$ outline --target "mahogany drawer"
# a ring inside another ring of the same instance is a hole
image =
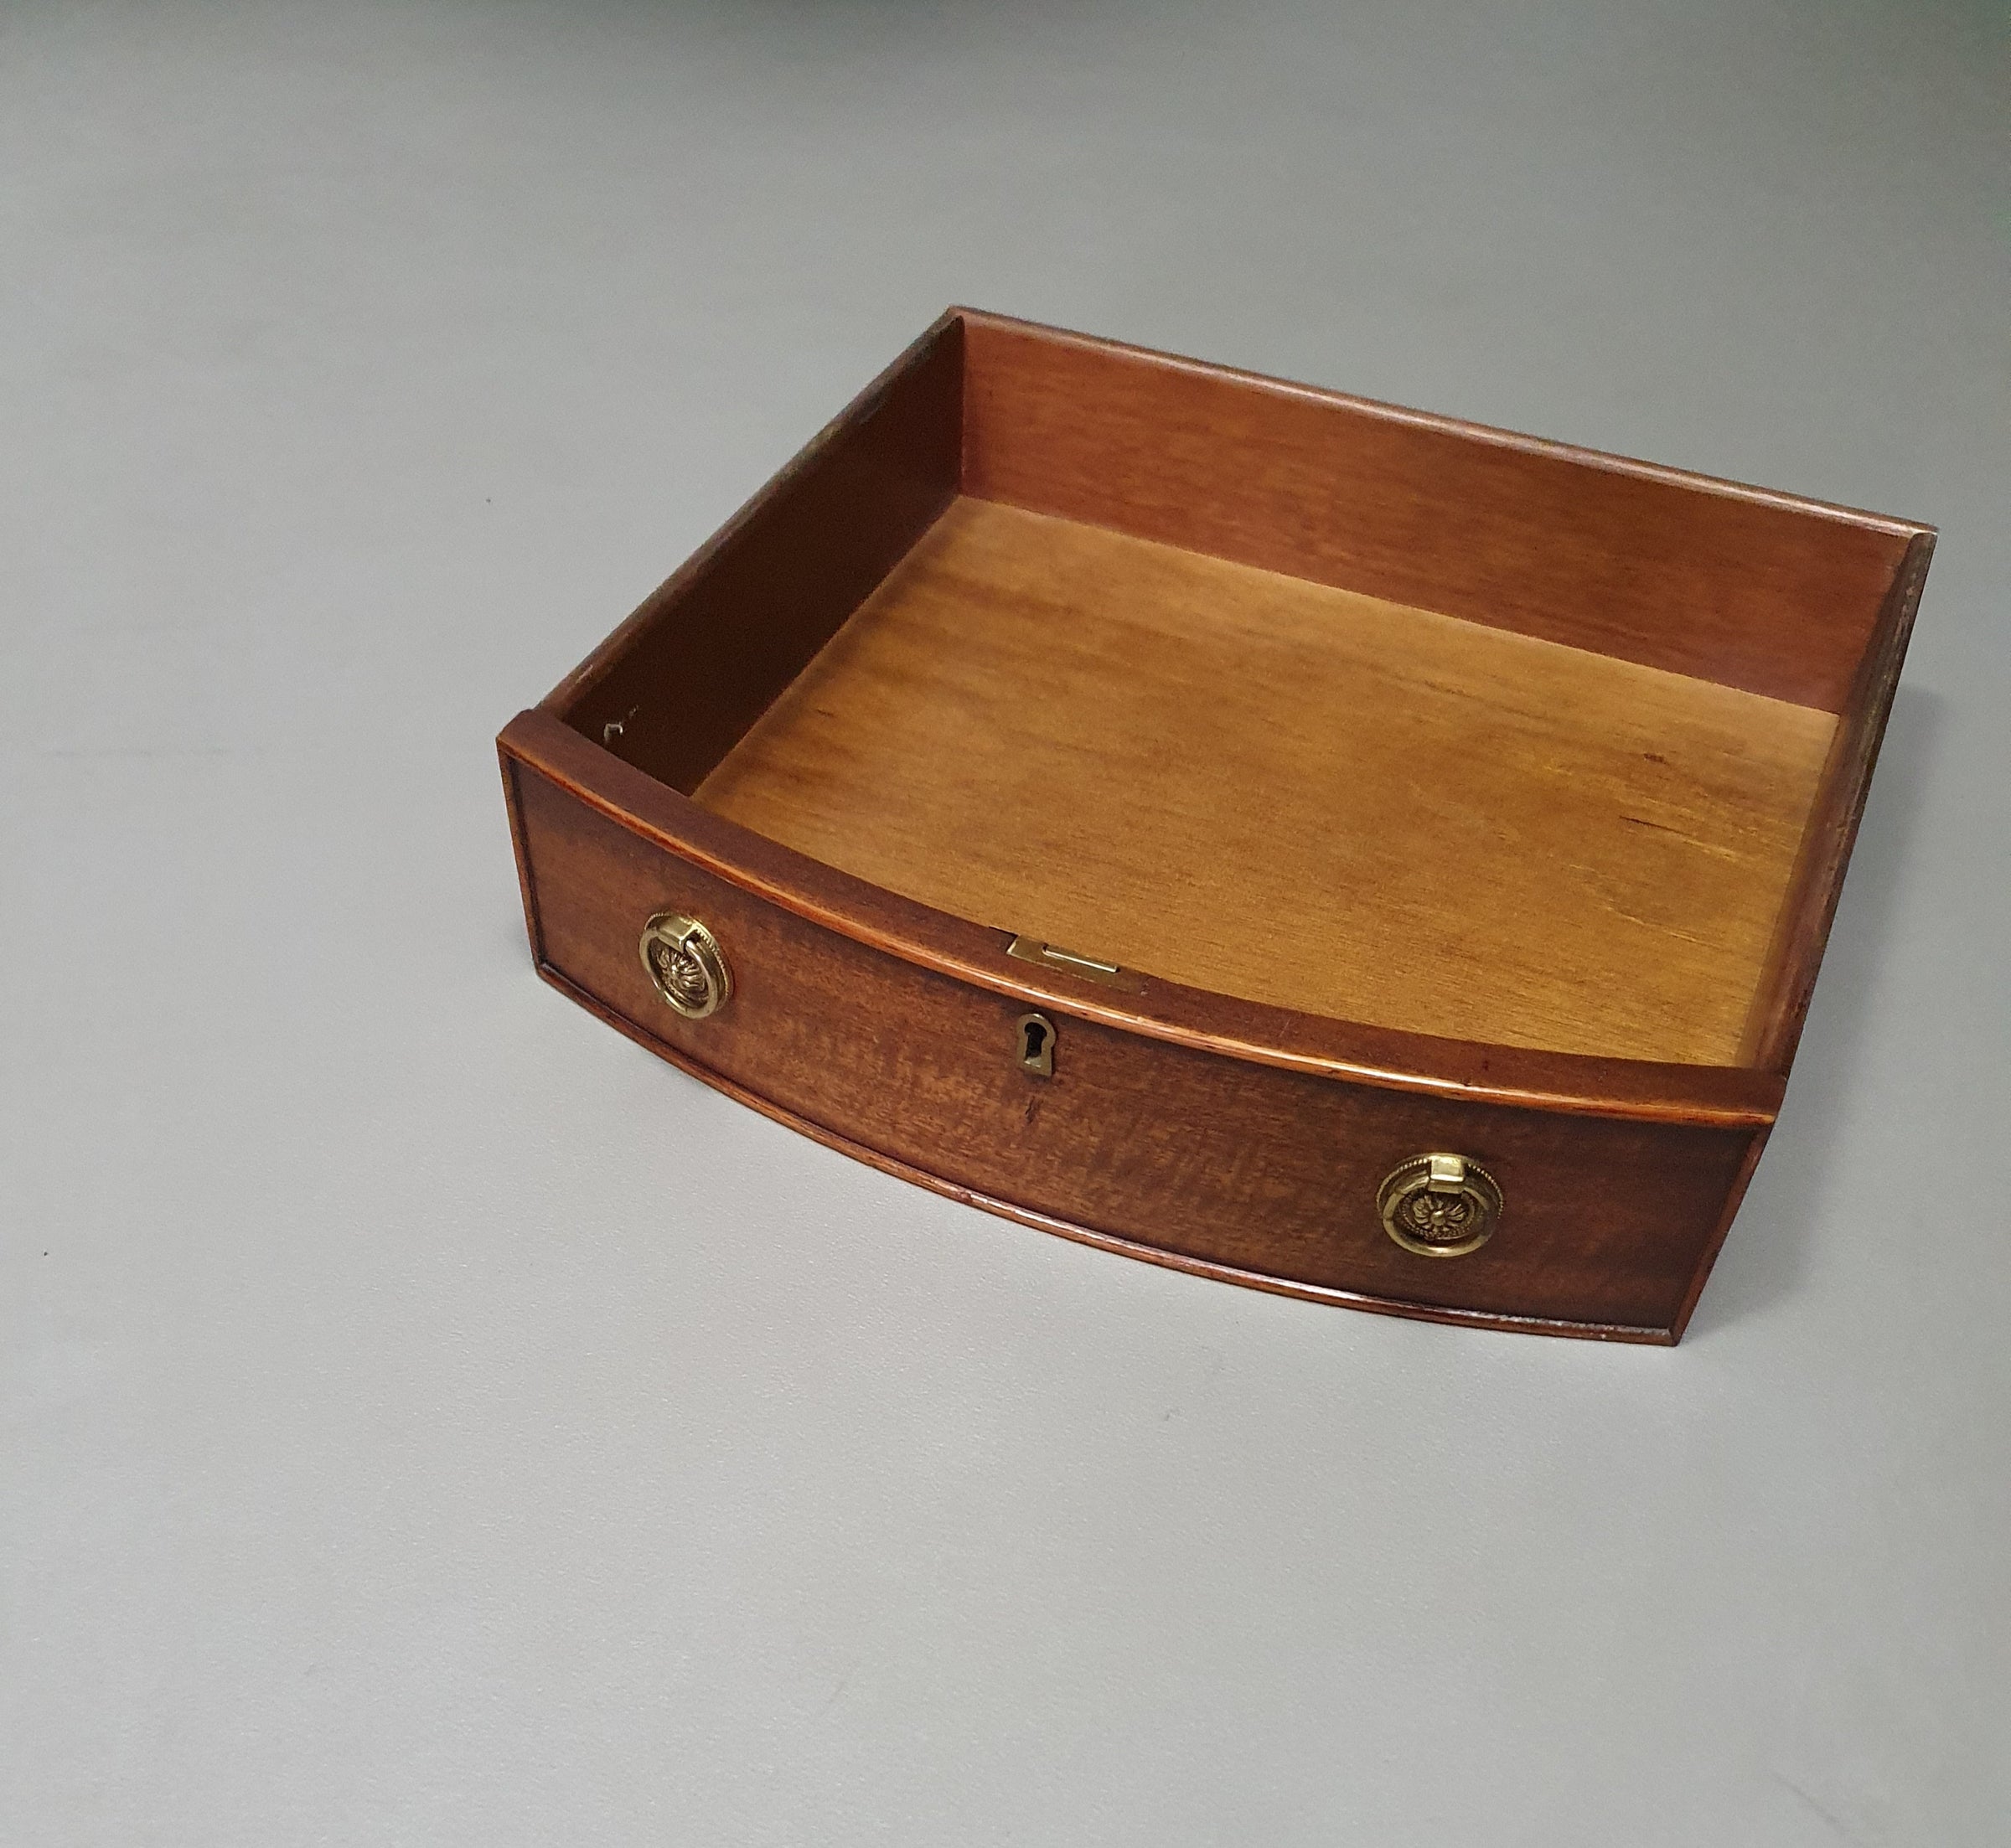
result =
[[[1779,1109],[1933,546],[1931,529],[958,309],[947,312],[500,743],[532,947],[548,980],[669,1061],[832,1146],[974,1205],[1095,1245],[1279,1292],[1446,1321],[1643,1342],[1679,1339]]]
[[[674,1064],[835,1148],[969,1203],[1097,1246],[1269,1289],[1438,1319],[1640,1341],[1672,1340],[1765,1132],[1624,1120],[1468,1102],[1293,1071],[1115,1028],[1078,1010],[1098,999],[1094,986],[1059,975],[1044,987],[1016,969],[999,936],[994,985],[952,977],[860,942],[749,891],[602,810],[514,756],[508,760],[527,880],[537,892],[538,967],[552,983]],[[1403,1160],[1440,1149],[1469,1154],[1499,1181],[1506,1202],[1498,1231],[1480,1249],[1451,1262],[1406,1252],[1387,1236],[1377,1207],[1379,1183]],[[683,1019],[659,996],[637,951],[644,921],[665,911],[700,918],[716,936],[733,971],[732,1003],[706,1019]],[[1023,1070],[1016,1024],[1034,1006],[1056,1026],[1050,1077]]]

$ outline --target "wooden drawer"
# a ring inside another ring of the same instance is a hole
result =
[[[1130,1254],[1279,1291],[1439,1319],[1634,1340],[1670,1340],[1764,1133],[1760,1127],[1669,1124],[1463,1101],[1258,1062],[1109,1025],[1094,1016],[1095,983],[1028,981],[996,941],[991,968],[950,975],[866,945],[700,865],[705,849],[618,818],[562,778],[578,742],[530,717],[504,736],[526,880],[540,895],[535,924],[540,968],[557,986],[674,1063],[845,1152],[990,1210]],[[1507,1200],[1501,1232],[1480,1250],[1451,1262],[1409,1253],[1386,1236],[1377,1205],[1382,1179],[1405,1158],[1440,1149],[1468,1152],[1498,1180]],[[714,932],[733,970],[732,1004],[705,1020],[684,1019],[658,995],[637,951],[644,922],[665,910],[699,917]],[[1052,1077],[1021,1069],[1017,1023],[1033,1007],[1055,1023]]]
[[[1088,1242],[1259,1288],[1445,1321],[1638,1341],[1678,1338],[1772,1123],[1926,557],[1926,532],[953,312],[543,706],[515,720],[499,740],[535,958],[554,985],[677,1065],[832,1146],[972,1204]],[[1469,556],[1321,559],[1300,502],[1421,494],[1405,442],[1423,434],[1470,471],[1463,531],[1575,517],[1613,554],[1561,590],[1533,565],[1486,597]],[[1709,627],[1739,595],[1776,629],[1644,638],[1661,607],[1615,607],[1630,544],[1690,573]],[[701,922],[731,973],[723,1005],[688,1019],[661,994],[642,953],[644,925],[663,914]],[[1796,650],[1796,573],[1855,601],[1853,635]],[[1477,1241],[1391,1236],[1388,1201],[1425,1188]],[[1533,921],[1508,910],[1546,888],[1483,833],[1498,826],[1534,844],[1567,901]],[[1254,449],[1241,471],[1187,453],[1197,429]],[[1223,792],[1168,754],[1203,738]],[[1419,598],[1417,608],[1329,587],[1337,576]],[[1710,576],[1709,546],[1735,539],[1752,555]],[[1080,416],[1043,432],[1044,405],[1059,390]],[[1324,486],[1296,482],[1311,445],[1331,471]],[[1061,932],[1099,963],[1041,952]],[[1606,596],[1569,636],[1571,597]],[[1357,736],[1393,701],[1397,735]],[[1710,496],[1749,520],[1715,532]]]

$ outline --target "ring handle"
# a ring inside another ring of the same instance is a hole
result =
[[[730,969],[717,941],[702,921],[667,911],[651,916],[644,927],[638,947],[642,963],[659,996],[681,1015],[692,1019],[704,1019],[717,1011],[731,996],[732,986]]]
[[[1469,1158],[1451,1153],[1415,1156],[1392,1170],[1381,1185],[1377,1202],[1383,1224],[1392,1240],[1408,1252],[1430,1257],[1455,1257],[1472,1252],[1487,1241],[1496,1230],[1505,1205],[1502,1190],[1491,1175]]]

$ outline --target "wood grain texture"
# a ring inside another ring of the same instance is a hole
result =
[[[539,908],[541,965],[571,993],[687,1068],[844,1148],[978,1204],[1138,1255],[1237,1280],[1407,1313],[1611,1339],[1673,1340],[1697,1265],[1743,1165],[1755,1132],[1577,1118],[1390,1091],[1229,1060],[1079,1018],[1060,1022],[1052,1079],[1031,1079],[1016,1062],[1018,1004],[825,931],[695,866],[513,759],[509,765]],[[1383,1235],[1373,1205],[1381,1177],[1401,1159],[1435,1148],[1457,1148],[1488,1164],[1507,1191],[1509,1209],[1493,1241],[1469,1257],[1444,1262],[1404,1253]],[[634,952],[642,920],[664,907],[705,918],[732,962],[737,991],[726,1009],[701,1023],[681,1019],[656,998]]]
[[[953,319],[935,326],[864,391],[545,702],[577,729],[674,789],[694,788],[935,519],[955,493],[959,469],[961,326]]]
[[[548,711],[534,708],[513,719],[497,741],[508,778],[523,765],[647,840],[812,925],[992,994],[1228,1059],[1403,1092],[1623,1120],[1735,1128],[1763,1128],[1775,1121],[1785,1084],[1780,1075],[1741,1066],[1706,1066],[1562,1053],[1421,1035],[1274,1007],[1145,975],[1135,990],[1119,990],[1008,955],[1009,936],[907,898],[817,860],[715,813],[587,741]],[[541,955],[537,897],[525,877],[525,913],[535,953]]]
[[[1904,566],[1894,582],[1836,733],[1770,954],[1740,1050],[1740,1062],[1786,1073],[1799,1041],[1869,787],[1934,548],[1935,534],[1923,531],[1912,539]]]
[[[965,310],[964,492],[1828,710],[1843,710],[1889,587],[1919,526],[1552,444]]]
[[[757,832],[929,906],[1191,984],[1277,1006],[1440,1035],[1570,1051],[1710,1065],[1735,1063],[1835,724],[1830,715],[1662,671],[1004,506],[959,500],[701,787],[700,803]]]

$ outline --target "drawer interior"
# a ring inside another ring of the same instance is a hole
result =
[[[954,309],[801,452],[545,702],[568,726],[663,786],[814,859],[965,920],[1195,987],[1303,1014],[1511,1048],[1786,1071],[1931,543],[1927,529]]]
[[[1709,1065],[1739,1063],[1838,721],[1827,710],[967,493],[957,496],[695,789],[705,807],[822,861],[958,916],[1196,987],[1311,1013],[1505,1045]]]

